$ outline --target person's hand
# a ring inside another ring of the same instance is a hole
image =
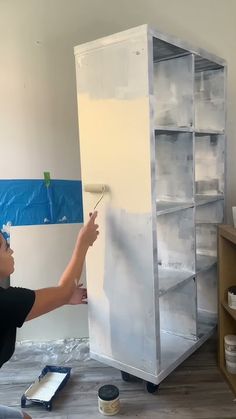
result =
[[[83,304],[87,304],[87,300],[86,302],[87,296],[87,289],[82,287],[84,286],[81,284],[80,284],[75,287],[73,294],[68,303],[68,304],[73,305]]]
[[[90,218],[88,222],[82,227],[79,233],[77,243],[83,245],[87,247],[92,246],[95,240],[96,240],[99,233],[97,224],[95,224],[95,221],[98,214],[96,210],[94,213],[90,213]]]

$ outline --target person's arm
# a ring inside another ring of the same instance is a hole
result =
[[[91,247],[98,236],[98,225],[94,223],[97,216],[97,212],[94,212],[91,216],[87,224],[80,230],[74,250],[69,263],[66,268],[59,281],[58,286],[41,289],[35,291],[35,301],[32,308],[27,317],[26,320],[27,321],[42,315],[68,303],[73,295],[76,287],[76,281],[80,279],[86,254],[90,245]]]

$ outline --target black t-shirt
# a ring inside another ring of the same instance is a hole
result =
[[[6,289],[0,288],[0,367],[7,361],[10,359],[14,352],[15,347],[16,335],[16,328],[22,326],[34,303],[35,299],[35,292],[31,290],[23,288],[18,288],[10,287]]]

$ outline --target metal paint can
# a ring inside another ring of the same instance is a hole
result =
[[[226,368],[228,372],[232,374],[236,374],[236,363],[228,361],[227,359],[226,361]]]
[[[104,415],[107,416],[112,416],[118,413],[120,409],[119,390],[116,386],[112,385],[104,385],[99,389],[98,394],[98,402],[99,412]]]
[[[236,286],[232,286],[228,288],[228,304],[231,309],[236,309]]]
[[[226,361],[230,362],[235,364],[236,367],[236,352],[234,351],[229,351],[225,349],[225,357]]]
[[[229,351],[230,352],[234,352],[232,353],[236,352],[236,335],[226,335],[224,338],[224,344],[225,350]]]

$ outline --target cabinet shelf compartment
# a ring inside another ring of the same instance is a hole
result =
[[[157,62],[154,62],[154,100],[153,105],[154,109],[154,126],[164,126],[184,128],[182,127],[193,127],[193,121],[193,57],[190,53],[189,55]]]
[[[196,286],[195,279],[191,278],[190,280],[182,284],[182,286],[167,293],[163,295],[160,299],[160,328],[162,332],[167,332],[175,335],[184,337],[190,339],[196,340],[197,333],[196,324],[197,320],[196,297]]]
[[[161,361],[160,368],[162,372],[168,371],[169,368],[172,367],[171,370],[173,370],[173,365],[178,362],[178,360],[182,358],[184,353],[186,358],[186,354],[191,353],[191,352],[196,344],[196,341],[193,339],[186,339],[186,337],[179,336],[171,333],[164,332],[162,331],[160,335],[161,351]]]
[[[199,272],[209,269],[212,266],[217,263],[217,257],[203,254],[197,254],[196,257],[196,271]]]
[[[224,192],[224,135],[215,135],[195,134],[195,192],[197,197],[202,198],[207,195],[219,197],[219,196],[223,196]]]
[[[158,267],[159,289],[159,296],[161,296],[170,291],[182,286],[183,283],[187,281],[192,277],[193,277],[193,273],[192,273],[188,271],[182,271],[175,269],[167,269]]]
[[[215,326],[217,322],[217,268],[215,264],[214,266],[205,271],[198,273],[196,278],[197,284],[197,300],[198,322],[198,336],[200,337],[205,334],[209,333]]]
[[[157,217],[157,232],[158,254],[158,269],[165,269],[176,270],[177,274],[180,272],[186,272],[193,273],[195,270],[195,251],[194,228],[194,208],[190,208],[173,213],[161,215]]]
[[[163,40],[156,37],[153,37],[153,56],[154,62],[156,62],[164,60],[171,59],[182,56],[187,55],[189,55],[189,51],[185,49],[168,42]]]
[[[224,69],[222,68],[215,69],[209,70],[204,70],[196,71],[199,70],[195,67],[195,125],[196,130],[207,130],[220,131],[224,130],[225,124],[224,96],[225,96],[224,89]]]
[[[217,224],[222,223],[223,219],[224,211],[224,201],[222,200],[217,201],[198,206],[196,208],[196,240],[197,262],[197,272],[208,269],[211,266],[216,263],[217,259]]]
[[[193,138],[191,133],[179,133],[175,132],[161,133],[156,132],[155,141],[156,169],[157,199],[157,209],[163,210],[166,204],[166,209],[181,206],[185,207],[193,202]]]
[[[217,226],[214,224],[198,223],[200,224],[196,224],[196,242],[197,264],[197,272],[206,269],[216,262],[217,258]]]
[[[196,211],[196,223],[205,224],[220,224],[223,222],[224,214],[224,200],[222,199],[220,200],[207,203],[197,206]]]

